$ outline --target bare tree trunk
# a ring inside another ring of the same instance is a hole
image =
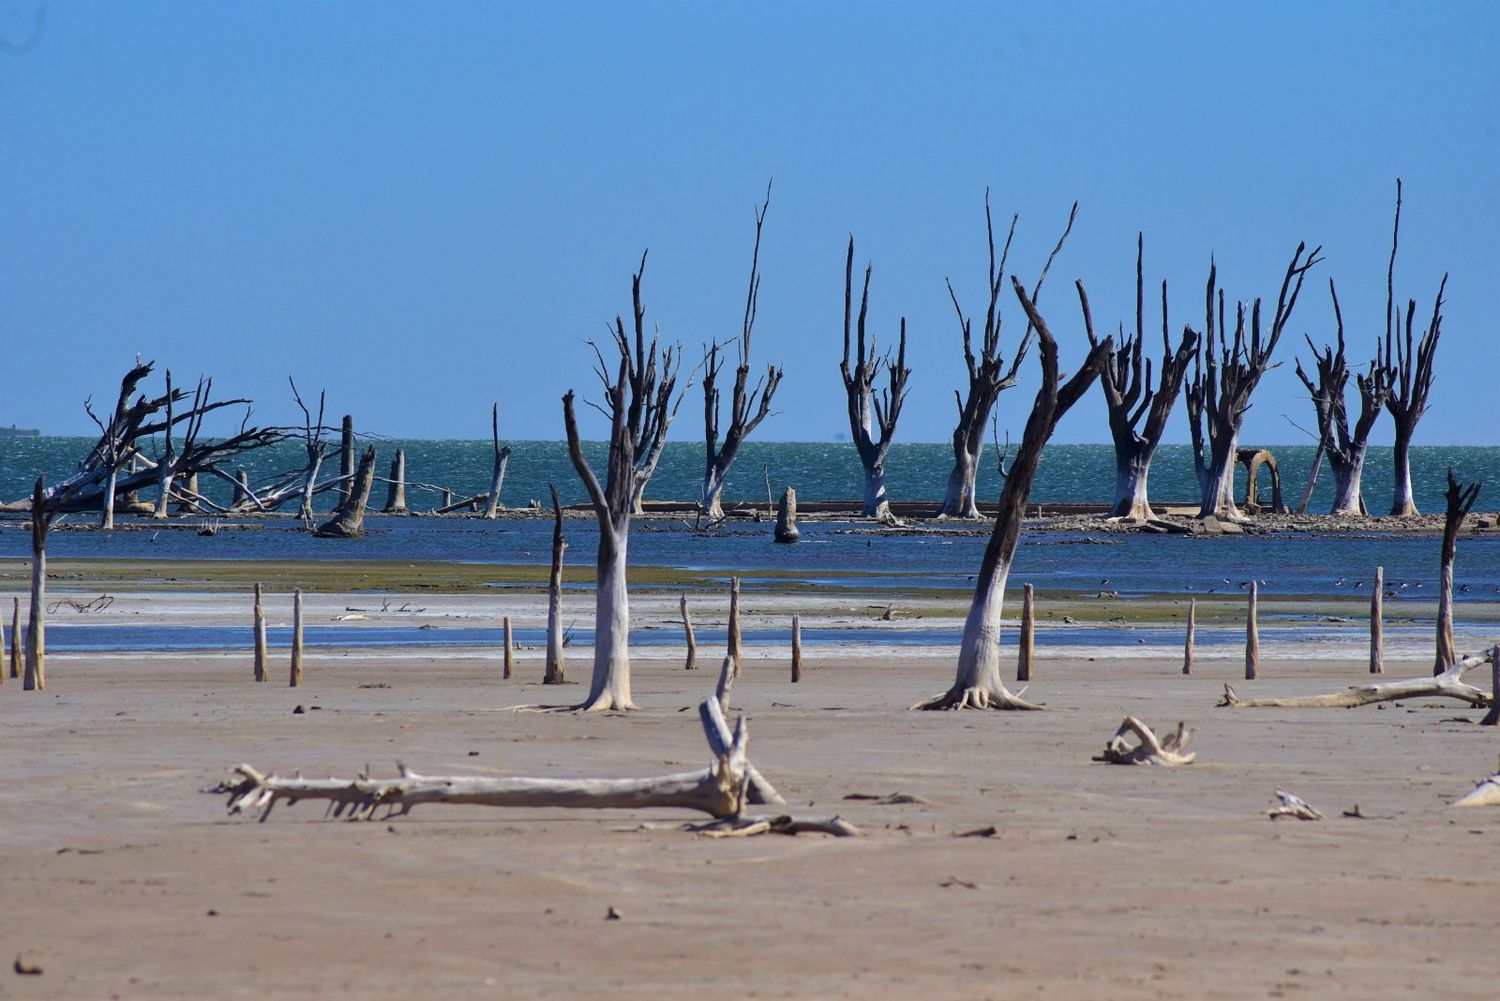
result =
[[[794,613],[792,617],[791,652],[791,681],[799,684],[802,674],[802,648],[800,618],[799,613]]]
[[[1475,482],[1462,487],[1450,466],[1447,475],[1445,522],[1442,544],[1434,674],[1440,674],[1457,660],[1453,630],[1453,569],[1456,556],[1457,539],[1463,520],[1472,507],[1479,493],[1480,484]]]
[[[1191,675],[1193,670],[1195,638],[1196,600],[1194,597],[1190,602],[1188,611],[1184,651],[1184,658],[1182,671],[1183,675]]]
[[[1414,431],[1414,426],[1410,426],[1399,420],[1395,422],[1394,453],[1394,495],[1390,515],[1398,517],[1414,517],[1420,513],[1414,501],[1410,464],[1410,446]]]
[[[845,386],[851,435],[864,470],[865,484],[862,516],[887,521],[890,515],[884,480],[884,464],[908,390],[907,385],[910,375],[905,360],[906,337],[905,318],[901,319],[897,353],[894,360],[878,355],[875,337],[867,335],[868,294],[872,268],[866,269],[857,323],[853,327],[852,292],[854,244],[851,236],[847,252],[844,308],[843,355],[841,374]],[[876,396],[873,386],[883,370],[889,376],[889,387]],[[851,364],[851,331],[857,333],[853,368]]]
[[[588,698],[581,708],[587,711],[628,710],[637,708],[631,698],[629,644],[629,605],[627,581],[627,541],[623,535],[617,540],[600,539],[597,569],[595,641],[593,673]]]
[[[543,684],[555,685],[565,682],[564,639],[562,623],[562,570],[564,554],[567,547],[564,537],[562,509],[555,486],[549,483],[555,517],[552,543],[548,598],[547,643],[547,660]]]
[[[694,670],[696,666],[696,652],[697,646],[686,594],[680,595],[680,610],[684,628],[686,648],[686,655],[684,670]]]
[[[513,632],[510,616],[505,616],[502,623],[503,633],[503,680],[511,680],[514,674]]]
[[[353,491],[331,519],[318,527],[313,534],[319,537],[354,539],[362,538],[364,534],[364,519],[373,481],[376,457],[374,447],[369,447],[362,456],[354,480]]]
[[[1321,440],[1316,448],[1313,461],[1305,488],[1296,512],[1299,515],[1305,514],[1309,505],[1324,455],[1324,447]]]
[[[116,500],[115,496],[118,476],[118,469],[112,466],[106,476],[104,490],[101,496],[101,513],[100,528],[104,530],[113,530]]]
[[[234,492],[232,496],[231,509],[237,509],[255,506],[254,495],[250,486],[247,472],[242,468],[236,471]]]
[[[304,480],[301,502],[299,508],[299,519],[310,527],[314,518],[314,501],[316,481],[322,459],[321,451],[311,457]]]
[[[347,504],[352,492],[352,477],[355,471],[355,435],[352,415],[345,414],[342,420],[339,473],[341,481],[338,491],[338,507],[342,508]]]
[[[1370,647],[1369,670],[1371,674],[1383,674],[1383,609],[1384,575],[1383,566],[1379,566],[1376,571],[1370,604]]]
[[[789,487],[784,490],[783,495],[778,505],[777,518],[773,538],[776,543],[790,544],[800,541],[800,532],[796,523],[797,518],[796,495],[794,490]]]
[[[957,441],[958,435],[955,431],[954,463],[949,475],[943,502],[937,516],[970,519],[978,519],[980,515],[977,507],[976,492],[977,469],[979,456],[972,453]]]
[[[727,653],[734,663],[733,673],[736,678],[740,676],[742,657],[743,657],[739,609],[740,581],[738,577],[732,577],[731,581],[729,613],[727,631]]]
[[[38,477],[33,491],[31,517],[32,571],[28,627],[25,639],[25,664],[23,691],[45,690],[45,598],[46,576],[46,537],[54,516],[47,509],[44,478]]]
[[[13,601],[12,625],[10,645],[10,677],[14,679],[21,677],[23,660],[22,651],[22,634],[20,622],[20,602],[17,596]]]
[[[299,589],[294,591],[293,614],[293,633],[291,650],[289,687],[295,688],[301,687],[303,680],[303,592]]]
[[[1027,498],[1036,475],[1042,450],[1057,421],[1079,398],[1097,376],[1114,343],[1110,338],[1095,346],[1076,374],[1060,386],[1056,340],[1018,282],[1012,277],[1012,285],[1038,336],[1042,380],[1018,452],[1002,489],[997,520],[981,564],[971,608],[966,619],[954,684],[948,691],[915,704],[914,709],[1034,709],[1041,708],[1008,691],[1001,678],[999,641],[1005,584],[1018,541]]]
[[[1017,682],[1029,682],[1032,678],[1032,667],[1035,651],[1034,588],[1029,582],[1023,586],[1023,605],[1019,640]]]
[[[406,492],[406,458],[404,449],[398,448],[392,461],[386,502],[384,508],[384,513],[403,514],[407,513]]]
[[[487,504],[484,517],[489,520],[497,519],[500,508],[500,496],[511,451],[509,446],[502,448],[499,443],[498,430],[498,403],[494,403],[492,411],[492,429],[494,448],[493,472]]]
[[[1492,684],[1489,710],[1481,720],[1479,725],[1490,726],[1500,725],[1500,644],[1491,648],[1490,657],[1492,672]],[[1500,786],[1500,772],[1490,778]]]
[[[254,592],[253,624],[254,636],[254,682],[265,682],[269,680],[267,660],[267,624],[263,604],[262,585],[257,581]]]
[[[1206,471],[1205,488],[1197,517],[1215,516],[1223,520],[1236,521],[1244,520],[1235,501],[1233,488],[1237,454],[1237,435],[1231,434],[1211,444],[1210,463]]]
[[[1245,659],[1245,679],[1256,680],[1259,676],[1258,596],[1258,584],[1253,579],[1250,583],[1247,612]]]

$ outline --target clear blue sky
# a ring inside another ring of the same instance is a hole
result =
[[[1011,264],[1032,276],[1078,198],[1080,219],[1041,300],[1070,364],[1083,353],[1072,279],[1086,279],[1097,323],[1111,328],[1132,311],[1134,234],[1146,231],[1148,282],[1170,279],[1174,325],[1198,323],[1209,252],[1230,295],[1273,297],[1290,252],[1300,239],[1326,247],[1244,434],[1248,442],[1304,441],[1281,415],[1311,424],[1311,409],[1290,368],[1303,333],[1332,337],[1327,277],[1337,278],[1353,355],[1364,358],[1384,324],[1384,283],[1395,176],[1406,182],[1398,297],[1416,296],[1425,316],[1442,272],[1452,271],[1436,398],[1419,441],[1494,444],[1500,238],[1500,3],[1042,4],[600,4],[49,3],[36,40],[37,0],[0,2],[0,424],[87,434],[82,397],[107,398],[137,351],[188,378],[210,372],[221,392],[255,397],[261,421],[292,420],[286,373],[370,430],[411,437],[484,437],[495,398],[507,438],[560,438],[562,392],[595,393],[586,339],[629,304],[629,274],[645,246],[652,250],[645,286],[648,318],[689,349],[738,330],[756,199],[774,176],[755,359],[784,362],[788,374],[761,437],[827,440],[846,428],[838,374],[844,241],[854,233],[859,261],[873,260],[872,324],[887,344],[907,315],[913,388],[898,440],[946,440],[962,369],[957,328],[942,280],[950,275],[969,310],[983,313],[982,192],[989,185],[998,220],[1022,213]],[[1095,392],[1058,429],[1063,441],[1108,440]],[[1002,423],[1019,430],[1035,384],[1029,380],[1001,397]],[[672,432],[676,439],[701,437],[701,400],[695,393]],[[1180,408],[1170,438],[1187,440]]]

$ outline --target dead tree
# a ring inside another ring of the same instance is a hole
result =
[[[601,484],[583,454],[571,389],[562,399],[570,458],[590,497],[599,527],[596,570],[596,609],[594,663],[589,695],[577,708],[584,711],[634,710],[630,689],[629,612],[626,572],[630,516],[651,473],[650,465],[639,462],[639,447],[664,440],[666,424],[670,421],[672,387],[676,380],[676,363],[671,349],[659,350],[658,338],[645,339],[640,293],[641,273],[646,262],[643,254],[641,269],[633,276],[634,338],[628,337],[622,320],[617,316],[613,332],[619,359],[614,377],[610,375],[602,352],[593,344],[599,363],[596,370],[605,391],[602,411],[611,422],[605,484]]]
[[[1408,300],[1404,323],[1400,309],[1394,305],[1394,270],[1398,247],[1401,200],[1401,183],[1398,177],[1395,217],[1387,280],[1386,334],[1383,347],[1377,355],[1389,391],[1384,402],[1394,424],[1394,496],[1390,513],[1394,516],[1413,516],[1419,513],[1414,502],[1410,468],[1410,448],[1417,424],[1425,413],[1434,379],[1434,359],[1441,333],[1443,298],[1448,275],[1444,274],[1435,298],[1430,321],[1418,340],[1414,338],[1415,299]]]
[[[546,665],[543,684],[552,685],[563,684],[565,680],[564,639],[562,620],[562,570],[564,554],[567,547],[563,530],[563,513],[555,486],[549,482],[554,512],[554,521],[548,594],[547,645]]]
[[[341,508],[346,505],[352,493],[352,477],[355,471],[355,435],[352,415],[345,414],[342,420],[340,443],[340,456],[338,496],[337,506]]]
[[[1445,522],[1442,542],[1434,673],[1441,673],[1454,663],[1456,656],[1453,628],[1453,569],[1456,556],[1457,538],[1463,521],[1477,499],[1481,486],[1478,482],[1461,485],[1450,466],[1447,475]]]
[[[1149,504],[1148,485],[1150,465],[1182,388],[1189,363],[1197,355],[1198,335],[1186,325],[1175,350],[1170,340],[1166,280],[1161,285],[1162,339],[1163,352],[1157,383],[1152,385],[1151,359],[1144,357],[1143,234],[1138,234],[1136,281],[1135,326],[1133,334],[1122,334],[1118,348],[1107,357],[1100,376],[1116,458],[1116,484],[1110,518],[1136,522],[1151,521],[1155,516]],[[1092,346],[1097,343],[1086,293],[1081,279],[1076,285],[1084,315],[1086,333]]]
[[[286,436],[281,429],[249,427],[248,412],[237,433],[219,440],[205,440],[201,433],[206,417],[225,408],[248,404],[248,399],[211,400],[212,380],[200,379],[194,394],[173,387],[169,378],[166,393],[159,396],[135,395],[139,385],[152,372],[152,363],[137,363],[123,378],[116,407],[107,424],[95,415],[88,400],[84,407],[101,431],[100,437],[73,473],[45,490],[46,508],[54,514],[89,511],[100,512],[102,525],[111,525],[117,498],[151,486],[166,489],[152,511],[165,512],[168,501],[184,496],[200,505],[207,503],[199,496],[188,497],[180,488],[174,498],[171,485],[203,471],[233,481],[219,466],[231,457],[278,442]],[[162,454],[153,459],[143,451],[159,435],[168,443]]]
[[[1005,586],[1019,537],[1027,497],[1036,475],[1042,451],[1058,420],[1074,405],[1098,375],[1108,353],[1113,350],[1113,339],[1107,339],[1092,349],[1080,370],[1065,382],[1060,377],[1056,341],[1018,280],[1012,276],[1012,286],[1037,335],[1042,379],[1020,446],[1004,480],[996,522],[982,561],[971,606],[965,623],[955,681],[950,690],[916,704],[912,709],[1040,709],[1008,690],[1001,679],[999,638]]]
[[[1481,708],[1489,704],[1489,696],[1481,689],[1463,682],[1463,676],[1472,669],[1490,662],[1491,654],[1487,653],[1456,660],[1439,675],[1353,686],[1342,692],[1288,698],[1240,698],[1228,683],[1218,707],[1241,708],[1282,707],[1313,708],[1355,708],[1367,705],[1406,699],[1443,697],[1456,699]]]
[[[46,542],[47,535],[57,515],[49,508],[46,496],[44,477],[38,476],[33,490],[31,515],[32,571],[28,625],[25,640],[25,657],[23,690],[45,690],[45,632]]]
[[[875,335],[867,335],[868,296],[872,265],[866,268],[856,328],[857,335],[853,369],[850,361],[854,243],[852,236],[848,245],[844,303],[843,358],[840,368],[846,393],[850,431],[864,470],[863,516],[883,520],[890,519],[889,505],[886,493],[884,464],[908,390],[910,372],[905,363],[906,337],[906,317],[901,318],[897,353],[893,363],[889,355],[879,357]],[[889,387],[876,395],[873,387],[883,371],[888,375]]]
[[[715,519],[722,518],[721,494],[729,471],[744,441],[769,414],[772,400],[784,374],[781,367],[768,364],[766,373],[747,391],[750,368],[749,356],[752,331],[757,314],[760,279],[758,260],[762,227],[769,206],[770,188],[769,183],[765,201],[756,213],[755,238],[747,297],[737,349],[737,360],[727,429],[721,446],[719,442],[720,400],[717,378],[724,363],[718,342],[708,346],[703,363],[704,381],[706,465],[699,509],[702,515]]]
[[[362,775],[354,780],[286,778],[263,773],[244,763],[233,770],[236,776],[213,791],[229,795],[229,814],[254,813],[264,822],[277,802],[294,803],[303,799],[327,801],[331,815],[352,820],[371,819],[384,807],[384,819],[407,814],[418,804],[442,803],[504,807],[622,809],[678,808],[699,811],[715,819],[710,824],[690,826],[686,829],[718,836],[814,832],[850,837],[861,832],[840,818],[798,821],[790,817],[749,817],[743,813],[748,802],[783,803],[779,796],[756,799],[756,789],[771,789],[747,758],[748,731],[742,717],[731,735],[717,700],[709,697],[700,706],[700,719],[714,760],[707,770],[636,779],[501,778],[485,776],[423,776],[401,767],[399,778],[381,780]]]
[[[317,424],[312,423],[310,412],[302,400],[293,380],[289,377],[293,396],[304,417],[304,446],[307,457],[307,464],[302,474],[301,501],[299,516],[305,524],[311,524],[313,517],[314,492],[318,474],[326,449],[322,438],[325,401],[326,393],[320,390]]]
[[[1331,278],[1329,284],[1336,323],[1336,346],[1325,345],[1321,353],[1307,337],[1318,379],[1315,383],[1297,359],[1295,372],[1310,394],[1316,412],[1320,451],[1327,456],[1333,472],[1335,493],[1331,513],[1338,515],[1361,515],[1366,513],[1360,485],[1369,436],[1390,392],[1385,371],[1378,357],[1370,362],[1366,371],[1354,376],[1360,399],[1360,413],[1351,429],[1345,395],[1350,373],[1346,360],[1343,322],[1334,282]]]
[[[368,447],[361,457],[353,481],[352,491],[333,517],[316,528],[313,534],[317,537],[355,539],[362,538],[364,534],[364,519],[373,482],[376,456],[374,447]]]
[[[492,405],[492,435],[494,451],[493,473],[484,518],[491,520],[497,519],[500,508],[500,496],[511,451],[509,446],[501,447],[498,432],[498,402]]]
[[[955,391],[959,419],[951,437],[954,459],[939,517],[979,519],[975,495],[975,485],[983,447],[983,431],[999,394],[1015,384],[1017,371],[1029,347],[1032,328],[1028,325],[1017,346],[1015,356],[1007,370],[999,352],[1002,318],[999,302],[1004,282],[1004,271],[1018,216],[1013,215],[1004,246],[997,262],[988,190],[986,191],[985,212],[989,257],[988,286],[989,294],[980,356],[975,358],[972,343],[972,322],[964,315],[950,281],[947,287],[960,325],[969,384],[966,396]],[[1066,241],[1076,217],[1078,205],[1074,202],[1065,229],[1049,256],[1031,293],[1033,303],[1038,302],[1042,285],[1053,261]]]
[[[1271,364],[1271,357],[1298,300],[1307,271],[1320,261],[1318,246],[1304,259],[1305,243],[1299,243],[1285,274],[1269,332],[1262,332],[1261,299],[1255,299],[1248,311],[1243,301],[1237,303],[1235,325],[1231,337],[1227,328],[1224,293],[1217,286],[1216,264],[1211,263],[1205,299],[1205,331],[1194,352],[1194,372],[1186,393],[1194,459],[1201,495],[1199,517],[1215,516],[1227,520],[1244,520],[1233,499],[1233,483],[1238,435],[1253,392]]]
[[[403,514],[407,513],[406,494],[406,459],[404,449],[398,448],[392,461],[388,483],[387,499],[383,509],[384,513]]]

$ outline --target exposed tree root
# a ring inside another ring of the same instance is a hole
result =
[[[1245,708],[1270,707],[1350,708],[1383,702],[1426,697],[1445,697],[1457,699],[1477,707],[1489,705],[1490,696],[1481,689],[1463,682],[1463,675],[1474,668],[1490,662],[1491,654],[1486,653],[1461,659],[1437,676],[1351,686],[1347,691],[1310,696],[1283,698],[1240,698],[1230,685],[1226,684],[1224,697],[1217,703],[1218,707]]]
[[[946,692],[919,702],[910,707],[911,710],[949,710],[972,709],[1015,710],[1042,710],[1045,706],[1027,701],[1020,697],[1025,692],[1011,693],[1001,682],[993,682],[988,685],[967,687],[955,686]]]
[[[1127,716],[1100,756],[1092,760],[1124,765],[1149,765],[1172,766],[1191,764],[1197,755],[1186,751],[1193,732],[1185,727],[1185,723],[1179,722],[1176,732],[1160,738],[1143,722],[1132,716]],[[1128,734],[1135,735],[1139,743],[1131,744],[1127,739]]]

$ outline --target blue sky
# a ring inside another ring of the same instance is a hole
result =
[[[1290,367],[1303,336],[1332,337],[1327,278],[1337,278],[1353,359],[1366,357],[1384,326],[1384,282],[1395,177],[1406,184],[1397,296],[1418,298],[1424,317],[1443,271],[1451,271],[1436,398],[1418,440],[1493,445],[1494,301],[1500,270],[1500,4],[1150,4],[591,4],[49,3],[35,43],[37,0],[0,0],[0,421],[87,434],[82,397],[107,398],[137,351],[186,378],[209,372],[222,393],[255,397],[261,421],[292,420],[287,372],[367,429],[407,437],[484,437],[495,398],[508,438],[560,438],[562,392],[595,393],[584,341],[629,305],[629,273],[647,246],[646,313],[696,361],[702,342],[737,332],[757,198],[774,176],[754,357],[788,369],[764,438],[827,440],[846,428],[838,373],[844,243],[854,233],[859,261],[873,260],[872,325],[887,344],[907,315],[913,388],[898,440],[946,440],[963,366],[945,276],[973,313],[984,309],[983,191],[989,185],[998,221],[1022,214],[1011,265],[1033,276],[1077,199],[1080,218],[1041,299],[1068,365],[1083,354],[1073,278],[1086,280],[1097,323],[1111,328],[1132,313],[1135,232],[1146,231],[1148,283],[1171,281],[1172,327],[1200,322],[1209,253],[1230,296],[1273,298],[1290,253],[1300,239],[1326,248],[1246,426],[1246,442],[1301,442],[1312,411]],[[1096,392],[1059,427],[1059,441],[1108,440]],[[1001,396],[1001,424],[1021,428],[1034,380]],[[701,403],[695,393],[672,432],[677,439],[701,437]],[[1180,408],[1170,440],[1187,440]]]

